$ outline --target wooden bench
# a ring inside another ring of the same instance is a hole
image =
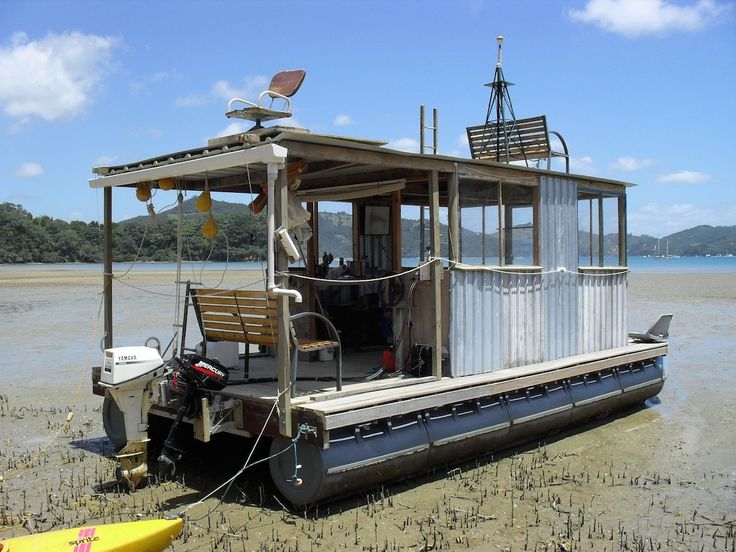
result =
[[[548,130],[547,126],[546,117],[542,116],[506,121],[505,126],[497,122],[492,122],[482,125],[467,127],[467,134],[472,158],[503,162],[539,160],[547,160],[548,169],[552,157],[564,157],[566,161],[566,172],[569,172],[569,158],[565,141],[558,132]],[[549,133],[556,135],[560,139],[565,153],[552,151],[549,139]]]
[[[228,290],[205,288],[198,288],[187,286],[187,305],[191,299],[204,341],[203,346],[203,356],[206,356],[206,342],[217,342],[221,341],[242,343],[246,344],[245,359],[245,379],[248,380],[249,360],[249,344],[255,344],[268,347],[276,347],[279,340],[277,317],[277,296],[274,292],[246,290]],[[342,366],[341,345],[339,335],[333,324],[326,318],[318,313],[303,312],[292,315],[289,319],[291,356],[291,395],[294,396],[297,378],[298,352],[312,352],[330,348],[336,349],[336,371],[337,391],[342,389]],[[308,316],[315,317],[323,322],[330,335],[330,339],[301,338],[297,336],[293,321]]]

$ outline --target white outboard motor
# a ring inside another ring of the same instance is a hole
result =
[[[148,474],[147,452],[148,434],[148,412],[152,403],[158,399],[158,383],[164,378],[166,366],[157,349],[143,346],[107,348],[101,373],[100,384],[105,390],[105,397],[103,405],[103,425],[108,436],[115,445],[121,449],[116,456],[119,463],[118,476],[121,481],[125,481],[132,491]]]

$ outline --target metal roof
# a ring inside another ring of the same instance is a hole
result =
[[[243,133],[210,141],[208,146],[172,153],[126,164],[94,168],[93,172],[97,177],[89,181],[91,187],[133,186],[137,183],[165,178],[176,178],[185,189],[201,189],[206,177],[211,189],[225,191],[244,191],[244,176],[248,178],[247,184],[264,179],[265,162],[274,162],[274,146],[285,147],[289,160],[302,159],[310,163],[310,170],[303,175],[304,182],[313,182],[314,186],[325,186],[327,178],[333,181],[335,186],[349,185],[367,173],[378,179],[403,178],[411,171],[415,174],[433,170],[443,173],[461,172],[461,178],[496,180],[534,185],[540,175],[568,178],[594,188],[602,185],[621,189],[635,185],[626,182],[576,174],[570,174],[484,160],[404,152],[387,148],[384,142],[336,136],[313,134],[302,130],[271,127],[259,137],[249,133]]]

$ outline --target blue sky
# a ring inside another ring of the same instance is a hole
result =
[[[231,96],[255,98],[276,70],[302,67],[308,71],[304,85],[293,100],[294,122],[315,132],[383,139],[400,148],[417,151],[419,104],[438,108],[440,153],[468,156],[464,127],[484,122],[489,90],[481,85],[492,79],[496,55],[495,35],[505,35],[504,68],[518,118],[546,113],[550,128],[561,131],[571,150],[574,171],[638,183],[629,194],[629,231],[660,236],[699,224],[736,225],[735,147],[736,107],[736,5],[724,0],[425,1],[195,2],[46,2],[3,0],[0,9],[0,202],[19,203],[35,215],[88,221],[101,218],[101,196],[87,185],[92,166],[128,162],[205,144],[206,139],[236,130],[223,115]],[[130,194],[117,193],[114,218],[121,219],[145,213],[145,207]]]

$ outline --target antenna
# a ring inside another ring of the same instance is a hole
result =
[[[502,46],[504,39],[505,38],[501,35],[500,35],[496,37],[496,40],[498,44],[498,52],[496,68],[501,68],[502,66]]]

